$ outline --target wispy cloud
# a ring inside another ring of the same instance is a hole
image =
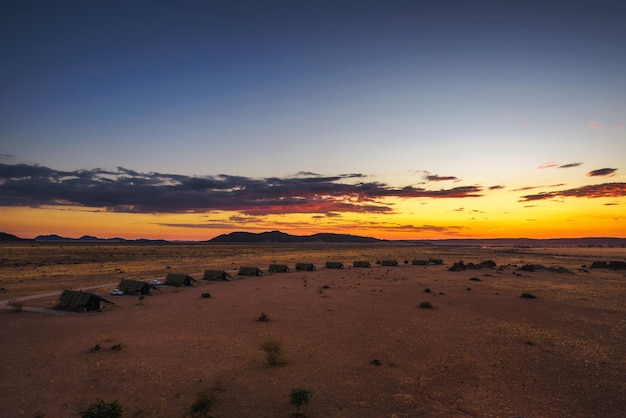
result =
[[[618,170],[615,168],[601,168],[603,169],[599,169],[591,171],[586,174],[590,177],[603,176],[612,176]]]
[[[595,121],[589,121],[588,125],[593,129],[602,129],[603,127],[602,125]]]
[[[357,173],[328,176],[302,172],[294,177],[253,178],[223,174],[204,177],[157,173],[141,173],[120,167],[115,170],[96,170],[58,171],[47,167],[23,164],[15,165],[0,164],[0,206],[29,206],[34,207],[50,205],[101,208],[115,212],[144,213],[200,213],[215,210],[236,211],[249,216],[291,213],[314,213],[332,216],[343,212],[366,213],[393,213],[392,205],[383,202],[385,198],[462,198],[482,196],[482,187],[473,185],[436,190],[408,186],[399,188],[378,182],[364,182],[366,175]]]
[[[589,185],[576,188],[558,191],[548,192],[531,195],[522,196],[520,201],[524,202],[548,199],[552,199],[560,197],[596,198],[619,197],[626,197],[626,183],[602,183],[604,184]]]
[[[556,162],[552,161],[551,162],[545,163],[539,166],[539,169],[545,169],[557,167],[558,165]]]
[[[560,187],[565,185],[564,183],[560,183],[560,184],[549,185],[533,186],[528,186],[516,189],[511,190],[513,191],[524,191],[536,189],[541,188],[549,188]]]
[[[501,185],[493,185],[495,186],[491,186],[487,189],[492,190],[500,190],[505,188],[505,186]]]
[[[556,168],[573,168],[578,167],[582,165],[582,163],[578,162],[574,162],[576,163],[572,163],[560,165]]]
[[[559,164],[555,161],[551,161],[551,162],[543,164],[539,166],[539,169],[562,168],[572,168],[577,167],[582,165],[582,163],[581,162],[577,162],[565,164]]]

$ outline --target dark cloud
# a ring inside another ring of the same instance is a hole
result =
[[[531,195],[521,196],[521,202],[558,198],[559,197],[572,197],[595,198],[618,197],[626,197],[626,183],[602,183],[604,184],[589,185],[571,189],[542,193]]]
[[[443,176],[427,174],[422,177],[427,181],[435,182],[438,181],[457,181],[458,179],[457,177],[453,176]]]
[[[591,171],[590,172],[586,174],[591,177],[600,176],[609,176],[614,174],[617,170],[616,168],[601,168],[603,169],[599,169]]]
[[[505,188],[505,186],[501,185],[493,185],[495,186],[491,186],[490,185],[489,190],[500,190]]]
[[[278,178],[274,177],[260,179],[222,174],[215,176],[197,177],[158,173],[141,173],[121,167],[111,171],[99,169],[70,171],[60,171],[41,166],[24,164],[14,165],[0,164],[0,206],[76,206],[106,209],[115,212],[144,213],[196,213],[214,210],[236,211],[249,216],[291,213],[319,213],[334,216],[343,212],[372,213],[392,213],[392,207],[380,201],[386,197],[409,198],[461,198],[481,196],[482,188],[478,186],[462,186],[448,189],[430,190],[411,186],[396,188],[377,182],[362,182],[366,175],[355,173],[327,176],[301,172],[297,177]]]
[[[582,165],[582,163],[578,162],[559,165],[559,164],[553,161],[552,162],[546,163],[539,166],[540,169],[557,168],[572,168],[577,167]]]
[[[557,168],[571,168],[578,167],[582,165],[582,163],[578,162],[574,163],[571,163],[557,166],[559,167]]]

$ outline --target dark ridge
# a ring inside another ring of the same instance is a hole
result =
[[[0,232],[0,242],[14,242],[33,241],[29,239],[23,239],[11,234]]]
[[[286,244],[301,243],[376,243],[385,242],[387,241],[374,238],[344,234],[320,233],[308,236],[300,236],[292,235],[278,231],[272,231],[270,232],[257,233],[241,232],[235,232],[227,234],[223,234],[204,242],[217,243],[282,243]]]

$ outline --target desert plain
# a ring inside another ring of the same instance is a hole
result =
[[[76,417],[97,399],[122,404],[124,417],[193,417],[191,406],[201,396],[216,399],[208,417],[289,417],[296,412],[288,397],[293,388],[307,388],[313,399],[299,411],[307,417],[626,417],[626,271],[590,268],[594,261],[626,260],[626,248],[574,247],[470,247],[391,245],[347,245],[74,244],[6,243],[0,245],[0,372],[0,417]],[[147,297],[108,295],[122,278],[141,280],[161,279],[171,272],[188,274],[198,280],[192,287],[162,287]],[[85,289],[113,302],[94,312],[72,313],[53,311],[60,290]],[[283,348],[281,365],[269,365],[260,345],[269,338],[280,340]],[[230,281],[211,282],[200,280],[205,269],[225,269],[234,279]],[[496,266],[452,271],[448,269],[461,259],[466,264],[492,260]],[[265,273],[258,277],[237,276],[239,266],[256,266]],[[412,259],[442,258],[442,265],[412,265]],[[289,273],[267,273],[269,263],[288,264]],[[314,263],[316,271],[294,271],[296,262]],[[342,261],[345,269],[326,269],[325,261]],[[370,260],[372,268],[353,268],[355,260]],[[398,260],[398,267],[377,265],[377,260]],[[519,268],[536,263],[547,268],[530,272]],[[10,307],[9,300],[25,303],[20,313]],[[270,321],[258,321],[263,312]],[[421,308],[428,301],[433,308]]]

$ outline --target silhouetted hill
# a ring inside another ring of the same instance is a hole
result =
[[[621,247],[626,246],[626,238],[602,237],[588,237],[586,238],[565,238],[543,239],[519,238],[470,239],[451,239],[431,240],[405,241],[412,244],[421,243],[426,243],[434,245],[480,246],[524,247],[591,247],[595,246],[606,247]]]
[[[94,236],[86,235],[79,238],[72,238],[64,237],[54,234],[48,235],[40,235],[33,239],[37,242],[49,242],[53,243],[57,242],[62,243],[166,243],[169,241],[161,239],[153,240],[141,238],[134,240],[129,240],[117,237],[113,238],[99,238]]]
[[[378,243],[386,241],[374,238],[344,234],[322,233],[306,236],[300,236],[292,235],[278,231],[272,231],[270,232],[257,233],[241,232],[236,232],[220,235],[205,242],[216,243],[282,243],[286,244],[299,243],[313,243],[317,242],[322,243]]]
[[[11,242],[28,241],[32,241],[29,239],[23,239],[11,234],[0,232],[0,242]]]

